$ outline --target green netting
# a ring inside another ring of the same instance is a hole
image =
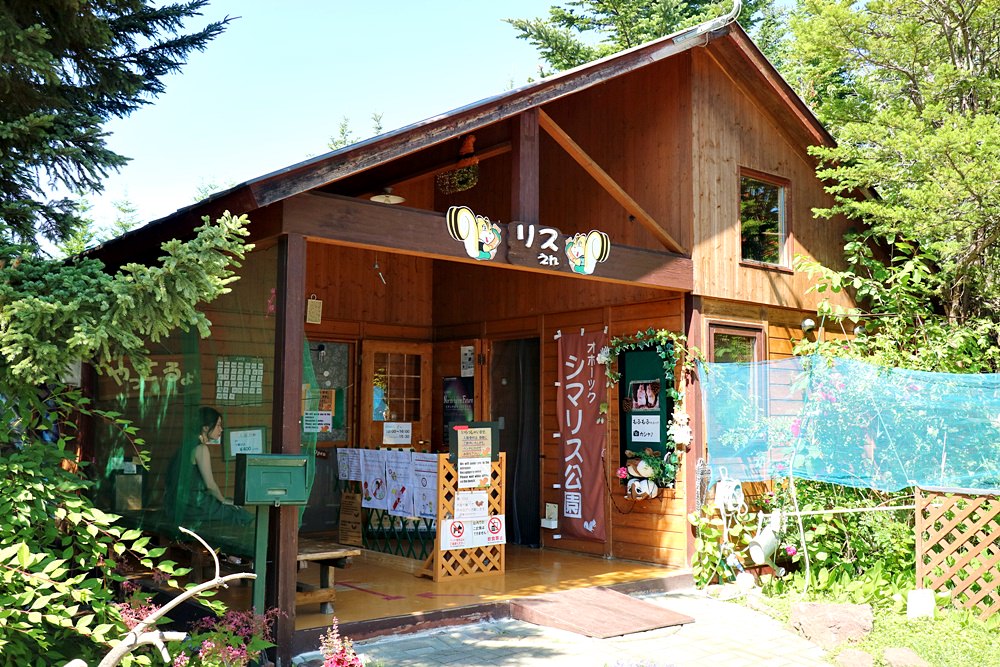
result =
[[[117,424],[95,423],[96,504],[123,517],[123,522],[171,539],[191,540],[177,531],[180,525],[196,531],[212,546],[232,555],[252,556],[256,528],[252,512],[232,505],[237,453],[270,452],[274,444],[272,431],[277,251],[273,248],[248,255],[241,279],[233,284],[231,292],[203,308],[212,323],[212,336],[203,339],[195,332],[181,333],[149,345],[153,368],[148,377],[138,378],[126,367],[116,377],[98,377],[95,404],[118,412],[138,430],[132,437]],[[302,433],[303,452],[308,453],[310,482],[314,473],[315,434]],[[316,385],[312,365],[307,350],[303,356],[303,383]],[[225,428],[217,442],[204,443],[219,415]],[[304,391],[302,410],[315,410],[315,396]],[[198,464],[199,451],[208,456],[210,475],[204,475]],[[222,502],[211,489],[210,478],[222,493]]]
[[[929,488],[992,490],[1000,488],[1000,374],[948,374],[886,368],[851,360],[811,356],[756,363],[701,363],[699,369],[706,422],[707,448],[714,482],[724,468],[729,477],[748,482],[794,477],[891,492],[916,485]]]

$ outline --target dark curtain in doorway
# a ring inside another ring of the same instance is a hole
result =
[[[500,435],[501,448],[507,455],[506,521],[508,542],[537,548],[540,544],[540,513],[539,509],[540,481],[539,441],[540,409],[539,339],[523,339],[510,341],[495,341],[493,345],[491,382],[492,420],[504,422]]]

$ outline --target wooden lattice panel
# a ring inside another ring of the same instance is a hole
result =
[[[441,581],[449,578],[501,574],[505,571],[505,544],[464,549],[440,550],[440,527],[443,521],[454,517],[458,480],[457,468],[448,460],[447,454],[439,458],[438,473],[438,532],[435,542],[433,554],[426,559],[421,574],[433,577],[434,581]],[[505,453],[500,453],[498,461],[492,462],[489,492],[489,516],[504,514],[505,508],[504,486],[505,472]]]
[[[1000,498],[994,495],[986,496],[936,493],[918,489],[916,493],[917,584],[936,591],[949,591],[956,606],[975,610],[983,620],[1000,611],[1000,549],[997,542],[1000,537]]]

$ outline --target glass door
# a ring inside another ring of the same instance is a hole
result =
[[[431,366],[432,348],[431,344],[378,341],[364,341],[362,348],[362,364],[361,445],[368,448],[387,447],[411,447],[416,451],[429,451],[431,435]]]

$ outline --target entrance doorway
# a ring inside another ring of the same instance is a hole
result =
[[[506,507],[507,543],[533,547],[540,547],[540,513],[539,509],[540,485],[539,439],[540,429],[540,348],[538,338],[493,341],[491,365],[491,420],[504,422],[500,434],[500,449],[507,453]]]

